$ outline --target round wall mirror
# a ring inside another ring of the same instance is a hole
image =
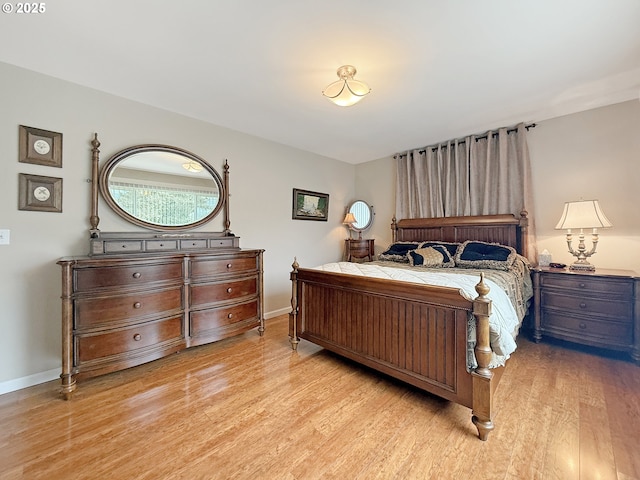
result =
[[[190,152],[174,147],[159,145],[143,145],[125,149],[111,157],[101,170],[99,182],[101,192],[106,201],[115,212],[132,223],[158,231],[168,231],[183,230],[201,225],[215,217],[223,206],[225,195],[222,181],[218,173],[204,160]]]
[[[373,219],[373,208],[365,202],[361,200],[355,200],[348,208],[347,212],[352,213],[356,221],[351,224],[351,229],[358,232],[361,237],[361,232],[367,229],[371,226]]]

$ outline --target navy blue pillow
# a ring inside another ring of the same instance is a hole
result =
[[[475,241],[467,241],[460,245],[455,256],[455,260],[456,266],[472,268],[483,268],[503,270],[508,270],[515,260],[517,256],[517,252],[511,247],[498,244]]]
[[[407,253],[412,250],[419,248],[420,244],[419,242],[398,242],[389,246],[387,250],[379,255],[378,258],[380,260],[392,261],[402,263],[408,263]]]

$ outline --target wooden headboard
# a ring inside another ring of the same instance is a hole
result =
[[[498,243],[515,248],[518,253],[525,256],[527,247],[526,234],[528,224],[527,211],[522,211],[519,218],[512,214],[477,216],[406,219],[396,221],[394,216],[391,226],[393,242],[410,241],[424,241],[463,242],[467,240],[473,240],[494,243]]]

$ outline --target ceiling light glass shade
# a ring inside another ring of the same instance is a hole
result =
[[[613,227],[611,223],[604,214],[597,200],[589,200],[587,201],[578,201],[565,203],[564,210],[560,220],[555,228],[558,229],[570,229],[599,228]]]
[[[327,98],[337,105],[342,106],[351,106],[358,102],[368,94],[371,90],[367,84],[353,78],[356,73],[356,68],[350,65],[340,66],[337,73],[339,80],[328,85],[322,93]]]
[[[194,161],[190,161],[182,164],[182,167],[186,170],[190,172],[195,173],[202,171],[203,169],[202,165]]]

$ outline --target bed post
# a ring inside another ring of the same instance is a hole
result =
[[[492,401],[493,389],[491,384],[493,374],[488,367],[492,356],[492,351],[490,345],[489,320],[491,313],[491,300],[486,297],[489,292],[489,288],[484,282],[484,274],[480,273],[480,281],[475,288],[478,296],[473,302],[473,313],[476,319],[476,341],[475,354],[478,366],[475,370],[471,372],[473,384],[473,397],[472,420],[478,430],[479,438],[486,442],[489,433],[495,428],[492,420]]]
[[[395,216],[393,216],[391,225],[392,235],[392,243],[396,243],[398,241],[397,238],[397,233],[398,229],[397,220]]]
[[[292,266],[293,269],[290,275],[290,278],[292,282],[292,292],[291,303],[292,309],[289,315],[289,338],[293,350],[296,352],[299,341],[297,333],[298,298],[297,297],[297,276],[299,265],[295,256]]]
[[[519,225],[520,229],[519,234],[518,243],[521,249],[521,255],[528,259],[529,249],[528,226],[529,223],[528,218],[528,212],[523,209],[520,213]]]

